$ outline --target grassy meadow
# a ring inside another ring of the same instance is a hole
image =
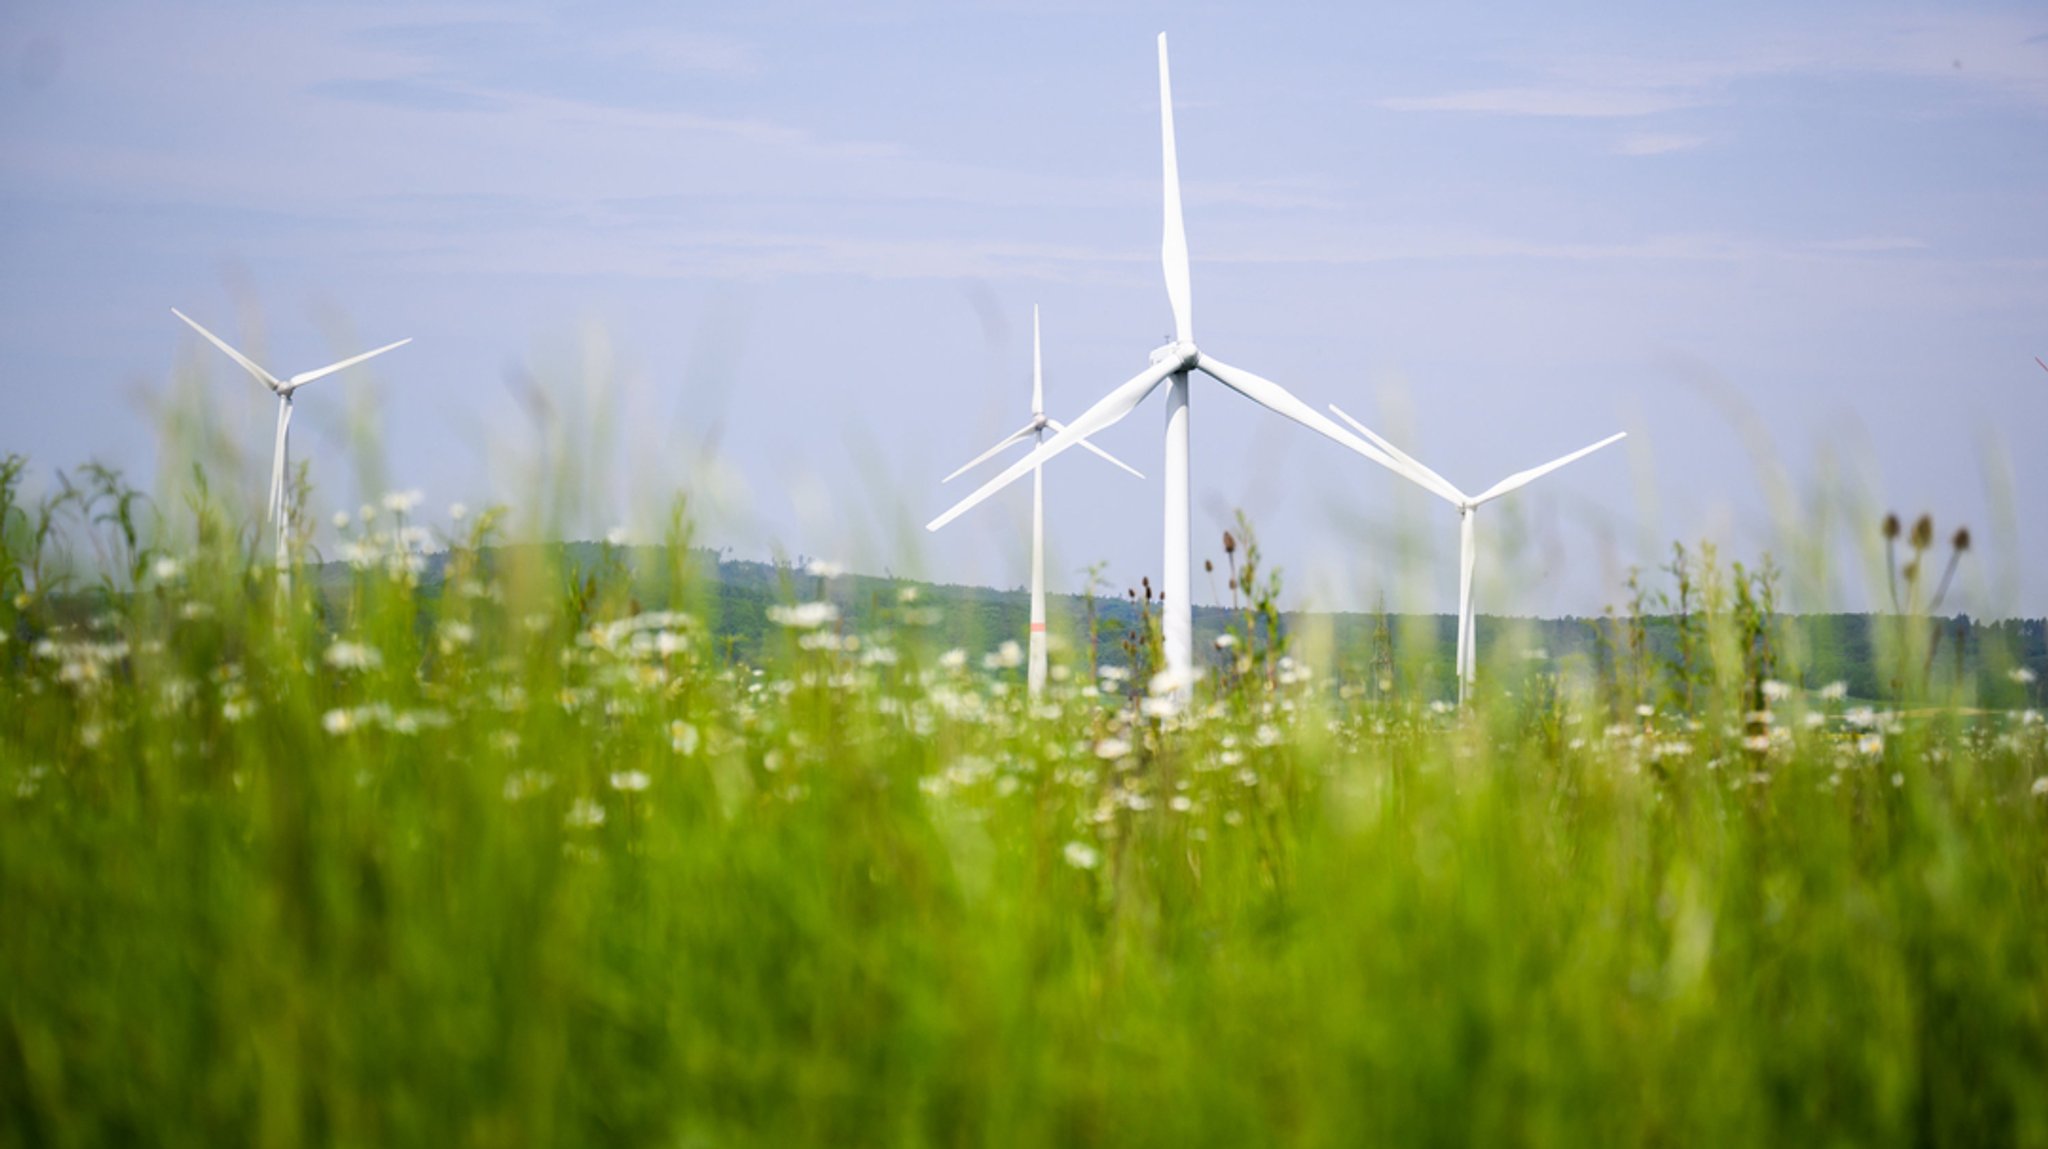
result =
[[[906,585],[849,605],[804,584],[745,624],[771,633],[756,656],[736,657],[679,512],[668,544],[581,570],[497,542],[494,515],[467,516],[430,593],[404,498],[351,525],[346,579],[279,581],[245,521],[197,496],[164,547],[115,487],[60,514],[22,501],[15,464],[0,500],[0,1145],[515,1146],[540,1145],[2048,1145],[2048,734],[2035,711],[1967,706],[1942,686],[1924,618],[1876,630],[1897,694],[1869,699],[1806,675],[1753,575],[1708,569],[1670,644],[1646,644],[1631,613],[1597,666],[1487,676],[1468,707],[1449,706],[1414,665],[1316,665],[1279,634],[1259,581],[1184,712],[1151,697],[1152,634],[1140,624],[1124,648],[1065,643],[1045,697],[1028,699],[1010,634],[955,642],[938,607]],[[51,573],[65,531],[103,585]]]

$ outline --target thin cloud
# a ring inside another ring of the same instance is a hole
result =
[[[1917,238],[1896,236],[1867,236],[1815,242],[1808,245],[1812,250],[1853,254],[1860,253],[1879,253],[1920,250],[1926,250],[1930,245],[1925,241]]]
[[[1655,156],[1694,150],[1708,142],[1705,136],[1674,134],[1638,133],[1623,138],[1615,146],[1614,151],[1619,155],[1637,157]]]
[[[342,101],[372,104],[412,111],[491,111],[501,107],[501,101],[485,95],[426,80],[364,78],[328,80],[310,85],[307,90],[312,94]]]
[[[1648,89],[1571,89],[1536,87],[1518,87],[1475,90],[1425,97],[1397,97],[1380,101],[1380,107],[1396,111],[1453,112],[1535,117],[1586,118],[1635,118],[1697,107],[1707,102],[1700,96],[1688,93]]]

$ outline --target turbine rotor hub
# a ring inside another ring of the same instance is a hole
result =
[[[1151,363],[1158,364],[1172,362],[1178,364],[1178,370],[1192,370],[1198,365],[1199,353],[1194,344],[1175,340],[1169,342],[1153,351],[1150,356]]]

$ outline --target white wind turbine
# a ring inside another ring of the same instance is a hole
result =
[[[1460,702],[1464,701],[1476,667],[1475,613],[1471,597],[1476,559],[1474,516],[1479,506],[1510,493],[1543,476],[1626,437],[1626,432],[1618,433],[1545,464],[1513,474],[1475,496],[1468,495],[1334,405],[1330,409],[1405,466],[1397,469],[1413,482],[1450,502],[1460,513],[1459,610],[1456,643],[1456,665]]]
[[[1189,541],[1189,501],[1190,495],[1189,374],[1198,370],[1257,403],[1306,426],[1393,470],[1402,470],[1392,458],[1349,433],[1275,383],[1226,364],[1197,349],[1192,332],[1190,262],[1181,205],[1166,38],[1163,32],[1158,39],[1164,194],[1163,268],[1175,326],[1174,339],[1152,352],[1150,367],[1110,392],[1070,424],[927,525],[934,531],[1054,456],[1123,419],[1162,383],[1171,380],[1166,408],[1164,500],[1163,627],[1166,666],[1176,699],[1185,700],[1194,678],[1191,625],[1191,559]]]
[[[1044,521],[1042,467],[1033,466],[1032,565],[1030,589],[1030,622],[1028,646],[1027,681],[1029,692],[1035,696],[1042,691],[1047,671],[1044,575]],[[1048,428],[1056,434],[1066,429],[1065,425],[1044,415],[1043,389],[1038,310],[1034,305],[1032,415],[1027,424],[942,480],[948,482],[1011,446],[1028,438],[1039,444],[1043,444]],[[1081,446],[1135,476],[1142,478],[1141,474],[1093,444],[1083,440]]]
[[[281,571],[288,567],[287,539],[289,507],[284,485],[288,466],[288,432],[293,406],[293,394],[299,387],[411,342],[408,338],[317,369],[280,379],[181,312],[172,307],[172,313],[217,347],[278,396],[279,400],[270,488],[266,513],[276,535],[276,564]]]

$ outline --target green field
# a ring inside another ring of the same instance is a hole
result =
[[[360,531],[347,577],[280,585],[225,516],[197,505],[188,545],[159,552],[112,514],[96,527],[106,587],[51,592],[34,509],[4,502],[0,526],[0,1145],[305,1145],[2048,1145],[2048,736],[2036,712],[1962,706],[1910,617],[1873,650],[1900,693],[1872,701],[1806,679],[1769,612],[1730,593],[1687,613],[1675,652],[1618,643],[1599,669],[1492,676],[1467,708],[1445,705],[1421,666],[1317,665],[1248,609],[1183,712],[1149,697],[1144,617],[1123,649],[1068,644],[1047,697],[1029,701],[1002,632],[964,642],[927,595],[871,590],[857,612],[798,585],[772,615],[704,585],[680,527],[669,545],[577,570],[542,552],[487,551],[488,521],[455,543],[428,594],[391,513]],[[738,629],[769,636],[746,658],[719,638]]]

